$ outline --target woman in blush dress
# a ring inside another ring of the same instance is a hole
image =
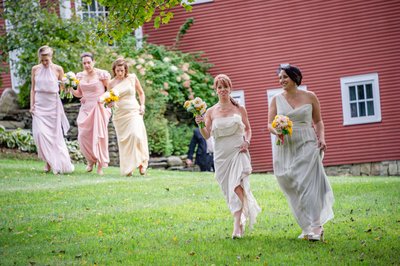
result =
[[[214,88],[218,96],[219,102],[207,110],[204,118],[201,116],[196,116],[196,123],[205,122],[205,127],[199,129],[204,139],[209,139],[212,135],[214,139],[214,158],[215,176],[223,192],[229,208],[234,217],[234,223],[232,237],[233,239],[243,237],[244,233],[245,224],[248,219],[249,228],[252,228],[261,209],[258,205],[250,189],[250,185],[249,176],[252,170],[248,148],[250,144],[251,135],[251,129],[246,110],[244,106],[240,106],[230,95],[232,88],[232,83],[228,76],[222,74],[215,76],[214,83]]]
[[[334,216],[332,208],[334,201],[334,196],[322,163],[323,154],[326,150],[323,120],[321,116],[319,100],[313,92],[300,90],[296,87],[301,84],[302,73],[296,66],[285,65],[278,68],[280,83],[284,91],[272,99],[268,115],[269,131],[276,136],[278,132],[271,126],[276,114],[288,116],[293,123],[292,137],[285,136],[284,144],[275,146],[273,150],[273,157],[274,173],[282,190],[286,196],[292,211],[298,223],[302,229],[302,233],[299,238],[314,241],[323,240],[324,230],[322,226]]]
[[[87,162],[86,170],[90,173],[93,169],[94,165],[97,165],[97,173],[103,176],[103,168],[108,166],[109,161],[108,140],[108,125],[111,114],[109,108],[105,108],[98,98],[104,94],[111,76],[107,71],[95,68],[94,67],[95,62],[92,53],[83,53],[80,57],[85,71],[77,73],[76,77],[80,81],[77,89],[73,91],[74,96],[81,98],[81,106],[77,120],[78,130],[78,141],[82,152]]]
[[[134,169],[138,168],[141,175],[145,175],[148,166],[149,154],[146,128],[145,127],[143,117],[145,110],[145,95],[140,83],[135,74],[129,74],[128,70],[128,66],[125,60],[121,58],[113,62],[112,66],[114,77],[111,81],[109,87],[119,95],[119,100],[115,105],[115,111],[112,119],[115,128],[118,141],[120,164],[120,169],[121,175],[131,176]],[[136,98],[136,93],[138,93],[139,103]]]
[[[38,152],[38,157],[46,162],[44,169],[46,173],[52,170],[54,174],[63,173],[68,173],[73,172],[74,168],[72,164],[64,138],[64,136],[69,129],[69,123],[65,114],[62,103],[59,96],[59,83],[63,79],[64,72],[61,66],[52,63],[53,50],[48,46],[43,46],[39,49],[38,54],[40,63],[32,68],[31,107],[30,111],[32,115],[32,130],[33,136]]]

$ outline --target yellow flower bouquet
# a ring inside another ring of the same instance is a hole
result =
[[[289,117],[282,115],[276,115],[272,123],[272,127],[278,132],[278,138],[276,142],[276,145],[283,145],[284,143],[284,135],[288,135],[291,136],[292,134],[292,130],[293,124]]]
[[[184,108],[189,112],[193,113],[193,115],[194,117],[199,115],[202,116],[203,116],[206,111],[207,105],[201,98],[197,97],[195,99],[186,101],[184,104]],[[199,125],[200,128],[204,128],[206,123],[202,122]]]
[[[113,103],[113,104],[119,101],[119,93],[111,89],[103,94],[100,98],[100,102],[104,104],[104,107],[108,107],[109,105],[109,104]],[[113,110],[113,107],[112,108]]]
[[[75,73],[70,71],[70,72],[65,73],[63,79],[62,78],[62,83],[64,86],[64,87],[60,92],[60,98],[63,99],[63,98],[72,99],[73,97],[73,95],[71,89],[76,89],[79,84],[79,80],[76,78]]]

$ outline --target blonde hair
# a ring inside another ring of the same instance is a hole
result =
[[[218,74],[214,79],[213,88],[216,90],[219,84],[223,85],[225,87],[229,87],[227,88],[232,89],[232,84],[231,80],[227,75],[223,74]],[[233,105],[237,107],[239,107],[239,103],[230,96],[230,100]]]
[[[40,63],[41,59],[41,56],[48,56],[52,57],[53,53],[53,49],[50,47],[46,45],[43,46],[38,49],[38,58]]]

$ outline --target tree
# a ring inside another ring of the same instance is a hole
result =
[[[147,22],[150,22],[154,17],[154,27],[158,28],[162,24],[167,24],[173,17],[173,12],[169,11],[174,7],[180,5],[187,11],[191,11],[192,7],[186,3],[193,3],[195,0],[186,0],[188,1],[180,0],[97,0],[101,5],[106,7],[109,12],[109,15],[106,20],[99,21],[98,25],[99,29],[98,34],[105,38],[111,37],[115,39],[119,39],[126,34],[130,33]],[[91,3],[92,0],[86,0],[87,3]]]

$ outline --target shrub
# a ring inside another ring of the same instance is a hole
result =
[[[37,150],[34,140],[30,131],[26,130],[18,129],[10,131],[5,130],[4,126],[0,126],[0,147],[4,147],[12,149],[18,149],[24,152],[35,153]],[[70,141],[66,140],[67,147],[71,158],[74,162],[84,162],[84,157],[79,150],[79,146],[78,141]]]

